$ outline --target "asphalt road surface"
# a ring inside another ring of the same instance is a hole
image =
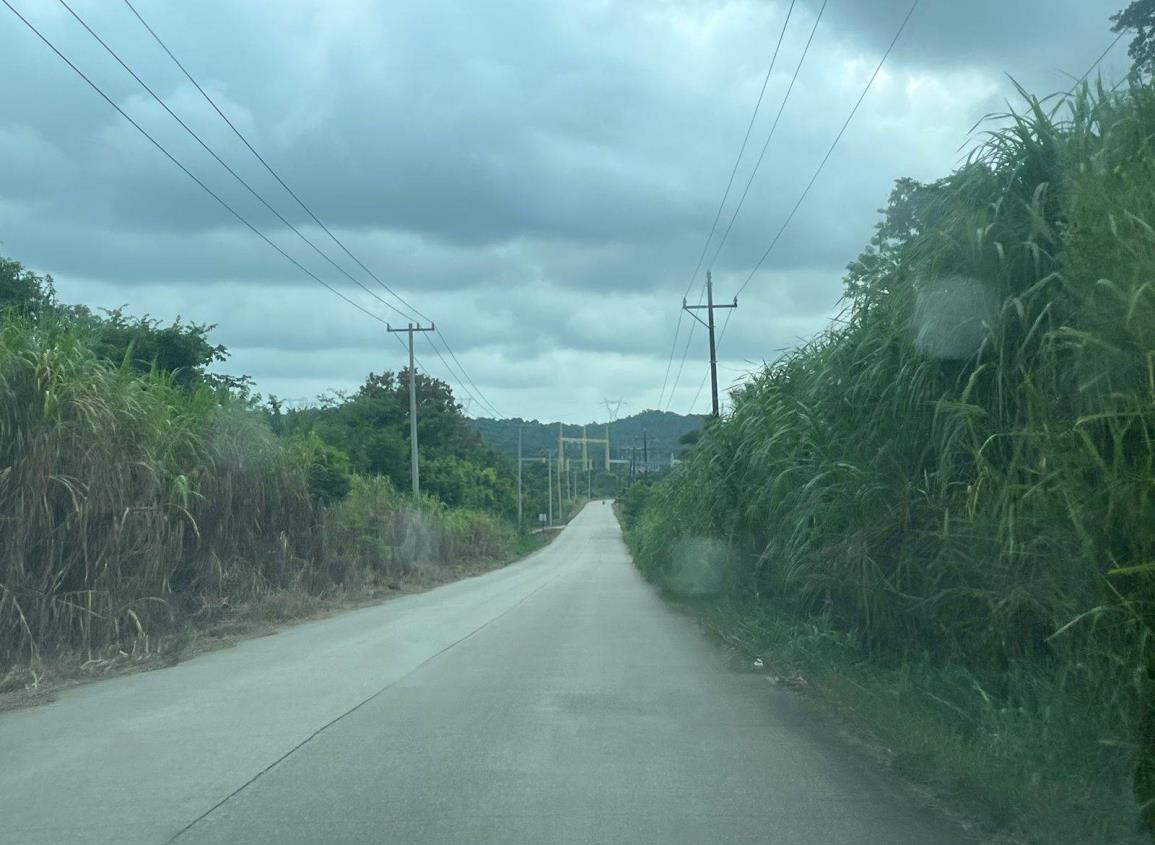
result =
[[[18,843],[480,843],[779,843],[925,845],[968,841],[961,831],[920,804],[910,791],[847,744],[805,700],[735,662],[641,580],[630,562],[609,505],[594,502],[547,549],[503,570],[253,640],[165,669],[101,682],[67,692],[50,705],[0,715],[0,841]]]

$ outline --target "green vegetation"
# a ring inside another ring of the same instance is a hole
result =
[[[733,394],[733,410],[711,424],[666,482],[632,491],[621,504],[631,546],[641,570],[660,582],[703,595],[721,627],[771,658],[797,662],[853,694],[844,697],[898,750],[908,769],[982,805],[1005,827],[1040,842],[1138,842],[1141,822],[1155,826],[1155,602],[1155,88],[1137,78],[1117,93],[1087,86],[1053,105],[1028,97],[1024,113],[1005,116],[963,168],[931,185],[899,180],[873,240],[846,275],[846,310],[839,324],[769,366]]]
[[[284,411],[275,397],[269,401],[270,424],[287,438],[311,437],[333,450],[331,474],[352,473],[389,476],[400,490],[411,487],[408,406],[408,371],[369,375],[365,383],[351,396],[327,395],[318,407]],[[472,508],[511,517],[516,515],[515,460],[483,444],[481,437],[471,429],[447,384],[418,372],[417,377],[418,413],[418,437],[422,458],[420,472],[422,493],[429,493],[448,506]],[[335,476],[326,483],[337,483]]]
[[[397,492],[408,489],[408,434],[400,397],[408,392],[407,373],[372,376],[355,396],[330,399],[322,408],[283,413],[275,399],[262,408],[243,380],[214,375],[206,369],[227,353],[207,340],[212,327],[126,318],[119,310],[102,315],[56,303],[50,278],[38,277],[11,260],[0,263],[0,597],[0,688],[21,684],[21,670],[57,654],[149,653],[160,636],[187,629],[272,596],[321,597],[345,591],[353,598],[408,581],[443,580],[425,573],[497,564],[526,546],[507,517],[515,510],[510,461],[495,458],[467,427],[446,385],[419,376],[422,450],[428,469],[428,495],[419,500]]]
[[[637,465],[641,464],[644,438],[652,470],[668,467],[671,454],[680,455],[682,448],[681,437],[701,427],[704,418],[699,415],[683,415],[671,412],[648,410],[608,423],[613,459],[630,459],[631,450],[636,450]],[[547,450],[557,450],[558,424],[518,419],[499,420],[480,418],[469,422],[481,434],[486,443],[508,455],[517,455],[518,428],[522,429],[523,455],[536,456]],[[586,426],[589,437],[604,437],[606,423],[591,422]],[[580,436],[582,426],[564,424],[565,436]]]

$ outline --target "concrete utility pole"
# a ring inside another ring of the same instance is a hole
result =
[[[519,424],[518,431],[517,473],[517,523],[520,530],[523,522],[522,483],[522,426]]]
[[[711,271],[707,271],[707,305],[689,306],[684,298],[683,303],[683,309],[708,330],[712,400],[712,416],[719,416],[719,406],[716,355],[715,326],[714,313],[715,309],[729,309],[738,307],[736,296],[731,304],[723,305],[715,305],[713,300],[712,281]],[[707,310],[708,320],[704,321],[695,314],[696,310]]]
[[[395,329],[387,324],[387,333],[399,333],[404,332],[408,334],[410,422],[412,491],[415,497],[420,496],[417,426],[416,375],[414,358],[414,332],[430,332],[435,330],[435,326],[431,323],[429,327],[421,327],[420,324],[409,323],[407,327]]]

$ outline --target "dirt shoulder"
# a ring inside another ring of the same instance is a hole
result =
[[[472,562],[452,567],[432,566],[417,568],[406,575],[383,577],[371,582],[315,595],[301,590],[273,590],[249,602],[219,604],[210,613],[188,616],[177,629],[156,637],[139,637],[128,650],[113,647],[97,653],[69,652],[38,659],[31,663],[0,670],[0,712],[41,705],[53,701],[62,690],[122,675],[169,667],[200,654],[232,646],[245,640],[272,635],[289,627],[421,592],[508,566],[531,555],[552,540],[556,531],[537,535],[538,546],[520,549],[516,555],[496,561]]]

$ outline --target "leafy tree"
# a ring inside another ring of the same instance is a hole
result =
[[[1129,6],[1112,17],[1113,32],[1134,31],[1135,35],[1129,47],[1129,54],[1133,62],[1133,69],[1141,73],[1155,73],[1155,0],[1133,0]]]
[[[408,371],[374,373],[352,394],[329,394],[319,407],[285,413],[281,423],[286,434],[297,436],[310,432],[348,456],[353,470],[360,474],[386,476],[398,490],[410,487],[409,391]],[[505,514],[516,512],[513,461],[487,447],[467,422],[447,383],[417,372],[418,436],[422,465],[422,489],[448,505],[469,507]]]
[[[0,309],[14,309],[26,313],[37,313],[54,304],[54,292],[52,276],[40,276],[28,270],[16,261],[0,257]]]
[[[849,265],[844,279],[847,297],[866,307],[880,297],[885,298],[896,274],[902,270],[908,249],[917,238],[940,224],[947,205],[946,200],[952,186],[951,177],[926,185],[911,178],[906,177],[896,180],[886,207],[878,210],[883,219],[875,225],[875,233],[865,250]]]
[[[107,311],[103,317],[87,316],[97,336],[95,348],[100,356],[116,363],[125,362],[140,372],[155,370],[171,374],[177,383],[185,386],[208,379],[206,368],[212,364],[228,359],[225,346],[212,344],[208,339],[209,334],[216,326],[182,322],[180,318],[167,326],[148,316],[134,318],[126,316],[121,308]],[[240,386],[246,379],[228,379],[230,386]]]

